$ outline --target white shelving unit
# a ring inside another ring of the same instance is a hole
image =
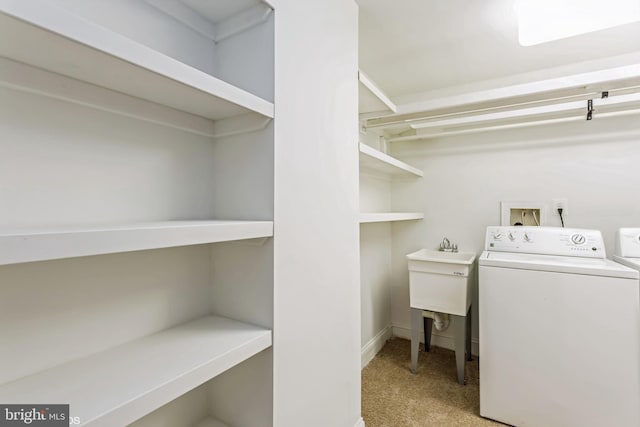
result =
[[[410,212],[403,213],[401,212],[386,212],[384,213],[360,213],[360,223],[390,222],[399,221],[419,220],[424,218],[424,213]]]
[[[88,21],[47,2],[17,2],[9,0],[1,0],[0,8],[4,12],[0,16],[3,37],[0,43],[0,56],[142,99],[214,120],[218,120],[251,113],[255,113],[268,117],[273,117],[273,104],[248,92],[117,33]]]
[[[79,417],[84,425],[99,426],[125,425],[154,410],[263,350],[271,345],[271,331],[225,318],[212,316],[200,319],[79,360],[73,361],[7,384],[0,386],[0,400],[7,403],[42,402],[69,402],[72,417]]]
[[[380,199],[379,193],[386,193],[391,190],[377,189],[380,185],[373,180],[367,178],[365,174],[380,177],[384,180],[422,178],[424,173],[419,169],[397,159],[362,142],[359,142],[359,158],[361,193],[361,206],[370,204],[362,202],[364,198]],[[378,106],[383,105],[387,111],[396,112],[396,105],[376,86],[374,82],[361,71],[359,71],[360,93],[360,118],[366,117],[376,109],[375,104],[371,102],[370,97],[376,98]],[[381,212],[360,212],[360,224],[371,223],[418,220],[424,218],[424,214],[417,212]],[[381,204],[389,204],[387,200],[386,203],[375,203],[379,209]],[[367,190],[367,196],[363,197],[365,186]],[[391,197],[381,197],[388,200]]]
[[[395,186],[411,186],[424,175],[422,170],[406,163],[384,152],[388,146],[377,133],[367,131],[362,125],[371,117],[383,117],[397,113],[397,107],[372,80],[361,71],[359,75],[360,85],[360,140],[359,144],[360,242],[361,275],[360,279],[361,307],[361,367],[365,366],[369,363],[391,335],[391,313],[392,287],[388,280],[392,276],[393,255],[393,230],[414,227],[415,221],[424,219],[424,212],[396,212],[403,209],[411,210],[415,207],[393,207],[393,191]]]
[[[383,173],[392,176],[405,176],[422,177],[424,173],[420,170],[371,147],[365,144],[361,143],[359,144],[360,158],[360,168],[371,171]]]
[[[94,255],[202,244],[258,238],[272,237],[273,233],[273,223],[269,221],[170,221],[97,227],[21,229],[0,229],[0,265]]]
[[[361,207],[363,204],[363,189],[367,187],[368,198],[378,199],[378,193],[385,193],[390,190],[371,189],[379,186],[375,181],[367,178],[365,174],[380,177],[384,180],[419,178],[423,178],[423,172],[419,169],[397,159],[362,142],[359,142],[359,158],[361,193]],[[390,111],[395,111],[395,104],[361,71],[359,71],[361,106],[361,116],[367,117],[369,110],[362,112],[362,104],[373,105],[368,99],[373,96]],[[372,223],[417,220],[424,218],[424,214],[417,212],[360,212],[360,223]]]
[[[13,329],[0,327],[0,340],[8,342],[0,374],[0,400],[6,403],[69,403],[71,415],[92,426],[150,425],[157,419],[181,420],[180,410],[198,407],[199,427],[221,427],[243,423],[258,424],[272,416],[273,251],[273,105],[274,11],[269,3],[258,0],[104,2],[100,0],[62,0],[58,2],[23,2],[0,0],[0,123],[2,160],[0,178],[14,184],[0,187],[0,197],[12,206],[0,213],[0,282],[13,303],[0,311],[0,325],[20,325]],[[200,394],[218,396],[206,402],[190,393],[197,386]],[[119,282],[104,290],[105,276]],[[37,352],[30,346],[39,341]]]

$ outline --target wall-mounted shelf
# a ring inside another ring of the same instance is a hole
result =
[[[215,120],[255,113],[272,119],[274,110],[272,103],[130,39],[83,19],[46,2],[19,2],[7,0],[0,0],[0,26],[3,36],[0,41],[0,56],[41,68],[79,80],[176,109]]]
[[[360,159],[359,161],[361,170],[363,169],[382,173],[393,176],[405,176],[422,177],[424,172],[399,160],[375,149],[365,144],[361,143],[359,145]]]
[[[271,237],[273,233],[273,222],[269,221],[167,221],[92,227],[13,228],[0,228],[0,265],[122,252],[221,242],[257,238]]]
[[[222,317],[209,316],[149,336],[91,356],[70,362],[0,386],[0,400],[6,404],[30,402],[62,402],[70,404],[71,416],[79,417],[84,426],[124,426],[152,411],[269,347],[272,342],[271,331]],[[214,420],[209,420],[203,426],[217,426]]]
[[[360,70],[358,73],[359,87],[359,110],[360,114],[373,113],[388,112],[395,113],[397,108],[395,104],[391,100],[367,75]]]
[[[360,213],[360,223],[389,222],[398,221],[419,220],[424,218],[424,214],[415,212],[404,213],[396,212],[391,212],[387,213]]]

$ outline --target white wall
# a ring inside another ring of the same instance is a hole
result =
[[[367,171],[362,171],[359,175],[360,212],[364,212],[368,213],[375,212],[389,212],[391,209],[391,179],[383,174],[373,174]]]
[[[361,331],[362,361],[364,367],[380,349],[388,334],[387,330],[391,325],[391,299],[390,288],[392,271],[391,266],[392,234],[390,222],[366,223],[360,226],[360,252],[361,296]]]
[[[390,293],[392,236],[391,225],[388,221],[379,223],[364,223],[360,225],[360,263],[361,285],[361,325],[362,367],[366,366],[380,349],[390,334],[391,316]],[[359,176],[360,212],[391,212],[391,178],[387,175],[374,173],[368,170],[361,170]],[[362,141],[364,136],[361,132],[360,136]]]
[[[280,0],[276,5],[275,177],[274,275],[275,279],[274,344],[274,425],[281,426],[352,427],[360,422],[360,315],[358,226],[357,75],[357,5],[352,1]]]
[[[399,143],[393,144],[393,154],[424,171],[424,178],[413,182],[394,185],[392,191],[392,204],[395,210],[413,210],[425,212],[425,220],[393,225],[393,250],[392,323],[399,330],[409,327],[408,271],[404,255],[419,248],[436,248],[444,236],[457,243],[461,251],[473,251],[479,254],[483,251],[485,226],[500,224],[500,200],[539,200],[551,202],[552,198],[567,197],[569,209],[565,222],[567,226],[600,229],[603,233],[609,258],[613,250],[615,230],[621,226],[640,226],[640,200],[637,196],[637,186],[640,181],[638,162],[640,158],[640,121],[637,116],[604,119],[596,117],[593,121],[451,137],[432,141]],[[552,215],[547,225],[560,225],[558,217]],[[477,339],[477,310],[472,335]],[[477,300],[477,287],[474,293],[474,304]]]
[[[15,90],[2,88],[0,92],[0,129],[3,135],[0,159],[0,199],[4,208],[0,212],[0,226],[15,226],[112,223],[131,221],[148,221],[174,219],[204,219],[212,216],[214,206],[211,188],[214,181],[211,159],[214,155],[214,145],[210,139],[126,117],[97,110],[55,99]]]

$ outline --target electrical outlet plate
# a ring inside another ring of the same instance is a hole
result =
[[[568,199],[566,198],[554,198],[553,200],[552,198],[553,213],[557,215],[557,211],[559,207],[563,209],[563,218],[566,219],[568,212]]]
[[[543,225],[543,221],[546,216],[546,212],[547,208],[545,202],[535,201],[503,201],[501,204],[501,226],[519,225],[534,226]]]

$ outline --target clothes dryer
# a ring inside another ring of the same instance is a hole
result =
[[[616,235],[616,243],[615,252],[613,256],[614,261],[634,269],[640,271],[640,228],[620,228]]]

